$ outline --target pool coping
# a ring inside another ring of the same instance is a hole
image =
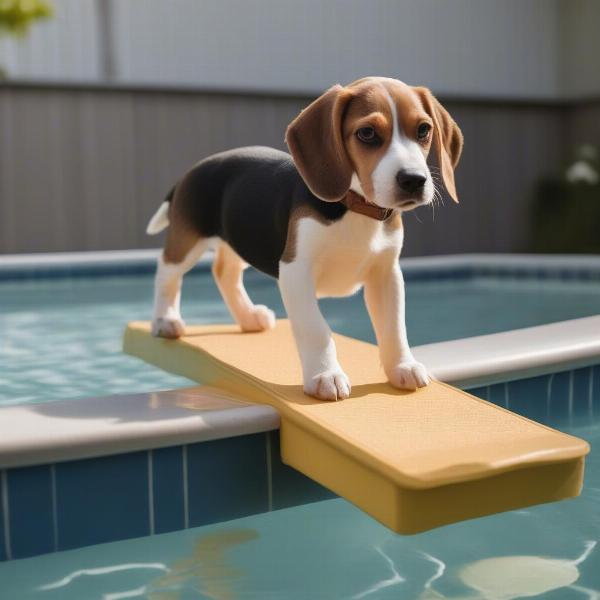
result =
[[[530,254],[465,253],[399,258],[402,266],[422,267],[466,265],[484,266],[495,265],[550,266],[555,267],[592,266],[600,268],[600,256],[581,254],[564,255]],[[0,270],[11,268],[24,268],[44,265],[60,267],[66,267],[83,264],[87,266],[116,263],[153,263],[161,250],[159,247],[146,249],[69,252],[0,254]],[[211,252],[207,252],[199,262],[211,263]]]
[[[568,278],[574,271],[580,273],[584,271],[592,272],[600,280],[600,257],[592,255],[475,254],[450,254],[436,256],[414,257],[400,257],[400,263],[406,278],[416,273],[429,274],[438,274],[442,271],[450,271],[453,275],[460,272],[467,275],[498,274],[504,272],[515,274],[541,271],[551,276]],[[128,271],[146,273],[153,272],[160,248],[149,249],[77,252],[14,254],[0,254],[0,281],[13,278],[17,275],[33,278],[51,276],[86,274],[109,274],[120,275]],[[211,265],[214,255],[214,251],[208,250],[199,261],[197,268],[206,269]]]
[[[0,407],[0,469],[102,456],[145,449],[151,449],[268,431],[279,428],[278,413],[270,407],[248,403],[203,386],[197,386],[176,390]],[[462,388],[471,388],[577,368],[600,363],[600,325],[600,315],[493,334],[423,345],[413,348],[415,356],[426,364],[434,377]],[[523,267],[537,269],[600,268],[600,257],[569,256],[565,257],[517,255],[454,255],[450,256],[402,259],[402,266],[416,271],[481,267]],[[93,266],[111,264],[122,266],[124,262],[152,264],[156,256],[157,250],[139,251],[44,256],[0,257],[0,269],[38,268],[41,263],[61,269],[73,265]],[[204,262],[210,264],[210,256]]]
[[[246,402],[230,396],[221,391],[204,386],[195,386],[180,389],[125,395],[115,395],[4,407],[0,409],[0,469],[87,458],[194,443],[275,430],[279,428],[279,415],[271,407]]]

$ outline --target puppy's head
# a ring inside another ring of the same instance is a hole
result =
[[[370,76],[343,87],[336,84],[306,108],[287,128],[286,141],[298,170],[313,193],[324,201],[337,201],[343,198],[350,188],[364,196],[368,201],[381,207],[408,210],[433,201],[435,188],[426,160],[433,145],[442,177],[449,195],[458,203],[454,179],[454,169],[459,161],[463,144],[462,133],[448,113],[427,88],[411,87],[398,80]]]

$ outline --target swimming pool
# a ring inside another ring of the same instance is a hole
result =
[[[51,275],[0,281],[1,312],[0,317],[0,406],[112,394],[132,393],[179,387],[191,384],[187,380],[167,374],[121,353],[121,333],[127,321],[151,318],[153,282],[150,262],[143,272],[118,275],[99,271],[103,276],[56,271]],[[410,343],[416,345],[492,333],[591,315],[600,314],[600,267],[581,271],[493,269],[466,270],[440,269],[433,273],[411,266],[408,260],[407,279],[407,322]],[[206,265],[185,278],[182,304],[184,317],[190,323],[230,322],[230,318]],[[374,337],[362,298],[360,294],[350,298],[322,300],[321,306],[326,319],[335,331],[372,342]],[[274,309],[279,317],[285,316],[278,290],[274,280],[255,271],[246,273],[247,288],[253,299]]]
[[[342,499],[280,462],[278,416],[270,407],[243,403],[243,399],[221,398],[196,387],[156,393],[141,391],[190,385],[119,354],[123,322],[151,314],[152,263],[148,260],[124,267],[89,265],[82,267],[5,271],[1,283],[4,330],[10,343],[3,347],[2,393],[17,380],[27,387],[12,391],[0,419],[0,597],[72,600],[111,600],[140,597],[155,599],[313,598],[504,599],[532,596],[548,598],[600,597],[598,493],[600,489],[600,468],[594,450],[588,459],[583,495],[576,499],[461,523],[410,537],[396,536]],[[420,357],[444,379],[511,410],[596,443],[600,438],[600,320],[599,316],[503,333],[495,332],[600,313],[600,260],[593,258],[459,258],[405,261],[410,335]],[[189,322],[224,321],[228,317],[204,265],[184,283],[184,310]],[[322,302],[327,319],[335,330],[371,341],[373,336],[360,297]],[[255,273],[247,274],[254,298],[282,311],[273,282]],[[97,394],[103,397],[69,400],[64,398]],[[136,393],[113,397],[113,391]]]
[[[580,498],[469,521],[414,536],[397,536],[342,499],[331,499],[177,532],[101,545],[0,564],[3,597],[22,600],[115,600],[129,598],[164,600],[204,599],[221,600],[391,599],[430,600],[456,599],[505,600],[532,596],[550,600],[600,597],[600,508],[600,463],[594,452],[588,460],[585,490]],[[593,447],[600,441],[600,420],[583,410],[573,425],[556,416],[551,424],[590,441]]]

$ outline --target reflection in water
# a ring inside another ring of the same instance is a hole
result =
[[[148,600],[176,600],[180,598],[179,590],[186,584],[195,586],[208,598],[212,600],[233,600],[235,596],[234,592],[235,582],[243,576],[244,571],[234,566],[226,553],[233,548],[258,538],[258,531],[251,529],[232,529],[219,531],[200,537],[196,543],[193,553],[189,558],[182,559],[172,564],[169,573],[155,580],[148,586],[151,591],[148,595]]]
[[[103,595],[102,600],[121,600],[143,596],[146,591],[146,586],[142,586],[134,589],[121,592],[108,593]]]
[[[444,575],[445,567],[443,562],[429,555],[423,554],[426,559],[438,565],[438,570],[425,586],[423,593],[419,596],[419,600],[438,600],[442,599],[455,600],[511,600],[524,597],[533,597],[562,588],[573,589],[594,600],[600,600],[600,592],[574,584],[580,576],[578,565],[586,560],[596,545],[597,541],[589,541],[581,555],[576,560],[571,560],[532,556],[511,556],[495,557],[472,562],[458,569],[458,577],[472,592],[465,596],[446,596],[434,589],[432,583]]]
[[[126,571],[140,569],[153,569],[168,572],[169,570],[163,563],[128,563],[126,564],[115,565],[104,567],[78,570],[59,580],[51,583],[40,586],[38,590],[43,591],[61,588],[69,584],[73,581],[83,576],[90,576],[110,574],[120,571]]]
[[[460,563],[455,568],[432,553],[418,552],[421,566],[410,570],[407,565],[401,569],[385,545],[370,545],[377,560],[376,569],[383,569],[383,577],[370,579],[370,583],[364,583],[366,577],[361,577],[364,586],[352,598],[356,600],[369,600],[388,594],[420,600],[514,600],[518,598],[539,597],[560,590],[559,595],[567,590],[590,600],[600,600],[600,592],[578,584],[584,564],[595,551],[597,541],[587,541],[580,555],[574,559],[534,556],[498,556]],[[100,596],[104,600],[126,600],[140,598],[148,600],[182,600],[193,597],[215,600],[233,600],[244,596],[253,585],[252,573],[247,573],[239,567],[240,561],[247,552],[235,553],[241,545],[258,539],[259,533],[255,528],[223,528],[208,534],[192,537],[190,532],[185,533],[185,546],[184,557],[173,562],[133,562],[75,570],[65,577],[36,587],[41,597],[82,598],[78,593],[83,589],[110,587],[111,591]],[[121,590],[113,591],[123,580],[114,577],[118,572],[131,574]],[[298,587],[290,587],[291,597],[300,598]],[[419,586],[418,591],[410,592],[412,584]],[[339,572],[333,571],[332,577],[340,576]],[[584,570],[589,574],[591,565]],[[421,567],[426,567],[426,576]],[[299,572],[294,570],[294,578]],[[408,573],[416,576],[408,578]]]
[[[392,573],[391,577],[387,579],[379,581],[366,590],[354,596],[353,595],[353,600],[358,600],[366,597],[382,589],[402,583],[406,581],[398,572],[394,563],[390,557],[383,551],[381,547],[375,546],[375,550],[382,556],[387,563]]]
[[[240,545],[259,538],[258,531],[251,529],[231,529],[219,531],[199,537],[190,556],[175,562],[168,567],[161,563],[129,563],[96,568],[78,570],[59,580],[38,587],[38,591],[47,591],[65,587],[83,576],[95,576],[108,575],[117,572],[144,569],[151,569],[163,571],[164,575],[153,580],[149,584],[132,589],[103,594],[103,600],[120,600],[143,597],[149,600],[179,600],[182,596],[183,590],[192,588],[203,594],[203,597],[213,600],[233,600],[235,596],[235,583],[244,575],[244,571],[234,566],[226,552]]]
[[[152,392],[149,396],[149,407],[152,409],[159,409],[177,407],[195,411],[218,411],[226,409],[232,409],[249,406],[249,403],[236,398],[219,388],[198,385],[194,387],[166,391]]]
[[[446,564],[438,558],[431,555],[425,552],[421,552],[422,556],[427,560],[435,564],[437,568],[435,572],[429,580],[425,583],[424,588],[426,590],[432,589],[433,582],[440,578],[444,575],[446,568]]]

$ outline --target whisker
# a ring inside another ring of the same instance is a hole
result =
[[[433,200],[432,204],[438,203],[438,206],[442,207],[444,203],[444,198],[442,193],[438,186],[439,185],[434,184],[434,193]]]

